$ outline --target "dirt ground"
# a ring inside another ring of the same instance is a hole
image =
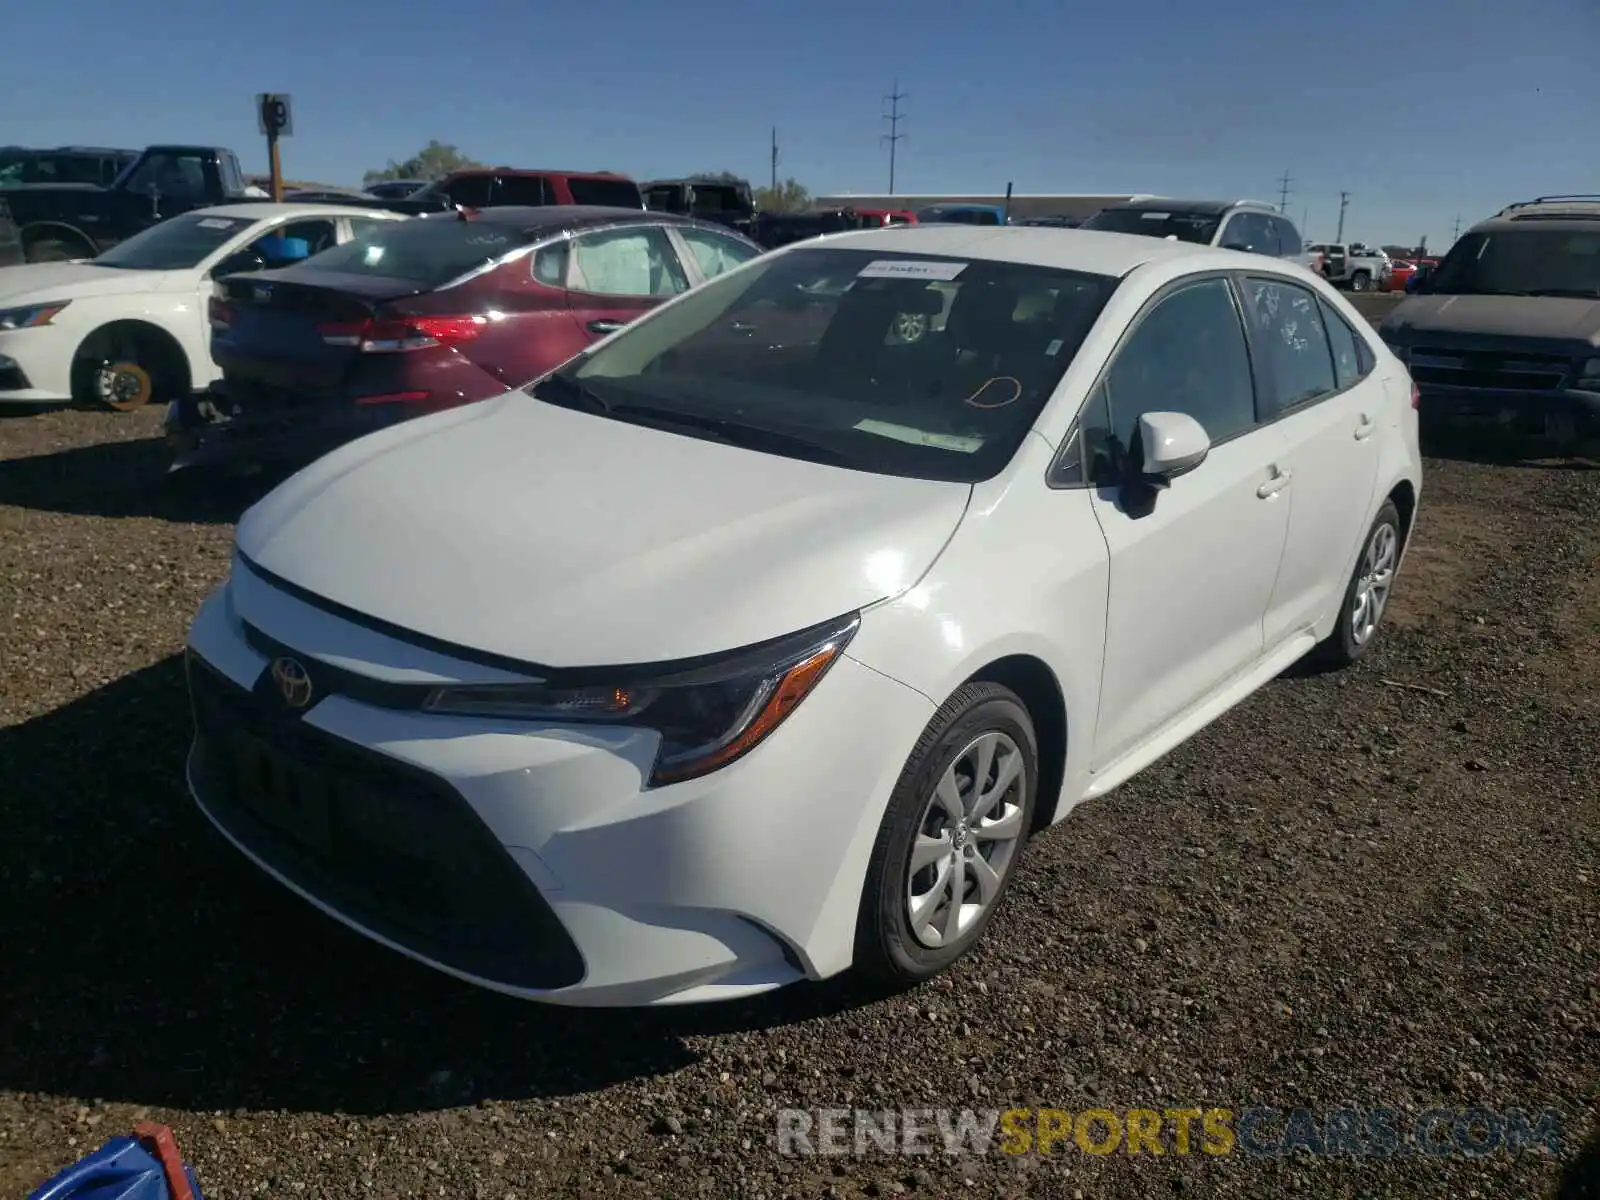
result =
[[[1553,1195],[1564,1164],[1544,1153],[1369,1159],[1152,1155],[800,1159],[777,1154],[775,1110],[823,1107],[1389,1107],[1409,1121],[1426,1108],[1557,1109],[1569,1165],[1595,1132],[1600,1096],[1600,473],[1585,461],[1531,461],[1459,446],[1429,458],[1420,520],[1382,642],[1359,668],[1338,676],[1291,672],[1123,788],[1031,843],[1010,901],[977,954],[928,989],[884,1000],[844,979],[711,1010],[641,1013],[572,1012],[524,1005],[458,985],[346,932],[255,873],[198,818],[180,782],[189,729],[178,651],[199,599],[224,574],[237,501],[170,498],[159,485],[158,415],[61,412],[0,420],[0,1192],[13,1198],[142,1116],[170,1123],[210,1198],[947,1196],[1531,1197]]]

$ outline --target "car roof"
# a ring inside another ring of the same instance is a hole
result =
[[[1248,266],[1259,270],[1286,260],[1141,235],[1038,226],[981,226],[933,224],[917,224],[828,235],[782,248],[777,254],[810,248],[839,249],[913,253],[1019,263],[1119,277],[1146,263],[1192,259],[1196,268],[1235,269]]]
[[[474,210],[469,220],[480,223],[514,226],[529,234],[550,233],[604,225],[628,223],[669,224],[711,229],[730,234],[736,233],[727,227],[680,214],[626,207],[575,205],[552,205],[548,206],[495,206]],[[429,221],[448,219],[446,215],[429,215]]]
[[[1190,199],[1170,197],[1143,197],[1106,205],[1107,209],[1216,214],[1238,208],[1252,208],[1279,215],[1275,207],[1265,202],[1240,199],[1223,200]]]
[[[211,206],[191,211],[193,215],[220,216],[259,220],[282,216],[332,216],[356,214],[386,218],[405,219],[403,215],[377,206],[370,208],[346,204],[333,205],[311,202],[287,202],[255,201]]]
[[[1580,231],[1594,232],[1600,219],[1600,195],[1570,195],[1566,196],[1547,196],[1509,205],[1494,215],[1475,224],[1469,232],[1536,226],[1543,228],[1554,227],[1563,231]]]

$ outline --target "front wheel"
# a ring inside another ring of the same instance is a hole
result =
[[[1385,501],[1370,528],[1354,571],[1345,591],[1335,629],[1317,649],[1319,658],[1326,664],[1335,668],[1353,664],[1366,654],[1374,642],[1391,593],[1400,558],[1403,538],[1398,511],[1392,501]]]
[[[84,256],[82,249],[67,242],[56,239],[38,239],[28,244],[25,254],[25,260],[29,263],[37,263],[69,261]]]
[[[1029,713],[1015,693],[993,682],[964,685],[940,708],[920,738],[892,794],[870,860],[857,927],[854,967],[865,976],[896,988],[925,981],[954,963],[980,938],[1009,886],[1031,825],[1039,780],[1037,738]]]
[[[1358,272],[1352,277],[1351,286],[1353,291],[1360,292],[1366,292],[1371,290],[1371,276],[1365,272]]]

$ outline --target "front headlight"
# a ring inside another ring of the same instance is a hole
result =
[[[8,331],[50,325],[55,316],[68,306],[71,301],[62,301],[0,310],[0,331]]]
[[[1582,364],[1576,382],[1574,386],[1580,389],[1600,392],[1600,356],[1589,359]]]
[[[599,723],[656,729],[662,740],[649,782],[653,786],[679,782],[712,772],[743,756],[769,736],[812,690],[843,651],[859,625],[858,613],[736,654],[659,667],[623,668],[612,679],[587,669],[560,683],[447,686],[433,689],[422,704],[426,711],[461,716],[562,723]]]

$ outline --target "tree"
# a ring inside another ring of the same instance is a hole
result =
[[[405,179],[435,180],[458,170],[482,167],[486,165],[465,155],[455,145],[442,143],[434,138],[414,156],[401,162],[390,160],[385,168],[366,172],[362,181],[366,185],[386,180]]]
[[[768,187],[757,189],[754,196],[757,209],[766,212],[790,212],[803,211],[809,206],[811,198],[808,190],[795,179],[788,178],[781,181],[776,189]]]

